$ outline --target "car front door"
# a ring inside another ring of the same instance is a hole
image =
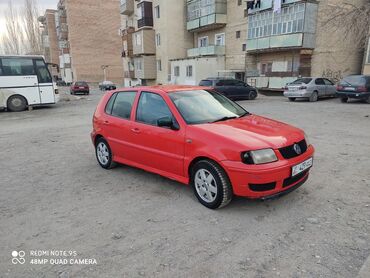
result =
[[[169,116],[173,121],[175,125],[178,125],[176,120],[168,105],[161,95],[157,93],[142,91],[137,106],[135,120],[132,125],[130,138],[130,142],[136,154],[135,159],[136,163],[143,166],[149,170],[157,170],[156,172],[169,174],[178,177],[184,177],[184,172],[183,168],[184,160],[184,148],[185,132],[183,128],[177,130],[166,127],[162,127],[158,126],[158,120]]]
[[[334,83],[327,79],[323,79],[325,83],[326,87],[326,96],[335,96],[336,92],[336,88],[334,84]]]
[[[321,78],[317,78],[315,81],[316,92],[317,91],[318,91],[318,95],[319,97],[324,96],[325,96],[326,92],[326,86],[324,80]]]
[[[53,81],[49,71],[46,65],[42,59],[35,59],[35,67],[38,79],[39,92],[40,94],[41,104],[46,104],[55,103],[55,94],[54,90]]]

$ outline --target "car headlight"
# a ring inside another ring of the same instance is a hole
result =
[[[308,148],[309,145],[311,145],[311,143],[306,133],[304,133],[305,140]]]
[[[272,162],[277,161],[277,158],[275,153],[273,149],[263,149],[261,150],[251,151],[247,152],[243,152],[241,155],[243,163],[250,164],[263,164]]]

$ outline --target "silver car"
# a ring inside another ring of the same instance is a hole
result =
[[[289,98],[290,101],[294,101],[299,98],[304,98],[309,99],[310,102],[314,102],[318,100],[318,98],[325,97],[335,97],[336,93],[336,87],[333,82],[328,79],[324,78],[315,78],[309,77],[311,78],[300,78],[291,83],[287,84],[287,85],[284,89],[284,96]]]

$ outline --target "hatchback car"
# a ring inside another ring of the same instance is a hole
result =
[[[74,95],[77,94],[81,94],[88,95],[90,91],[89,92],[89,87],[87,83],[88,82],[82,81],[77,81],[73,83],[70,88],[70,94]]]
[[[204,206],[214,209],[227,205],[234,195],[262,199],[276,197],[287,193],[299,187],[308,179],[309,171],[313,163],[314,149],[302,130],[274,120],[251,114],[234,102],[210,88],[185,86],[153,86],[118,90],[109,92],[103,96],[93,117],[93,129],[91,135],[98,163],[107,170],[120,163],[140,168],[192,186],[197,198]]]
[[[104,81],[100,83],[99,84],[99,89],[103,91],[110,90],[114,90],[116,89],[116,85],[111,81]]]
[[[324,78],[315,78],[309,77],[307,78],[300,78],[291,83],[287,84],[287,85],[284,89],[284,96],[289,98],[290,101],[294,101],[297,99],[307,99],[311,102],[316,102],[319,98],[328,97],[336,97],[336,88],[333,82],[328,79]]]
[[[370,104],[370,76],[362,75],[352,75],[346,77],[340,81],[337,87],[337,94],[340,98],[342,102],[347,102],[349,98],[356,99],[357,99],[365,101]]]
[[[231,78],[221,78],[215,77],[217,78],[208,78],[201,81],[199,85],[202,86],[213,87],[217,91],[232,100],[242,100],[244,99],[249,100],[253,100],[258,96],[258,92],[257,88],[251,86],[244,82],[243,81]]]

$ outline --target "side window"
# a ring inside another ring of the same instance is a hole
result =
[[[38,78],[39,83],[52,83],[52,79],[49,71],[43,60],[35,60],[36,70]]]
[[[116,94],[116,95],[112,109],[111,115],[119,117],[125,119],[130,119],[131,112],[134,101],[135,100],[136,92],[120,92]],[[108,102],[107,109],[109,104]]]
[[[327,79],[324,79],[325,85],[334,85],[334,83]]]
[[[139,101],[137,110],[136,121],[152,125],[157,126],[157,121],[163,117],[167,117],[174,118],[166,103],[160,95],[153,93],[146,92],[142,92]]]
[[[33,63],[32,59],[20,58],[2,58],[2,63],[3,75],[8,76],[29,75],[35,75],[35,72]]]
[[[224,81],[222,80],[218,80],[220,81],[217,81],[215,85],[218,86],[225,86],[226,85]]]
[[[2,63],[0,58],[0,76],[4,75],[3,74]]]
[[[116,93],[112,95],[108,102],[106,106],[105,111],[107,114],[111,114],[112,112],[113,105],[116,97],[117,95],[117,93]]]
[[[325,85],[324,80],[321,78],[319,78],[315,80],[315,84],[318,85]]]

